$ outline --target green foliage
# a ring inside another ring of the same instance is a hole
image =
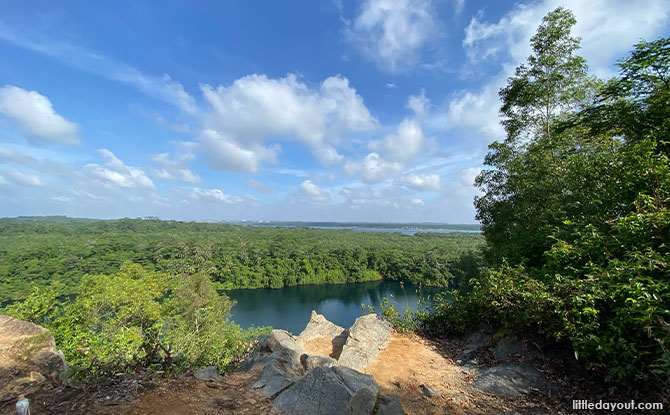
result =
[[[5,311],[19,318],[42,323],[52,331],[58,347],[63,351],[75,378],[97,378],[135,370],[141,367],[157,367],[167,370],[183,370],[198,366],[214,365],[221,369],[245,355],[254,339],[267,332],[267,328],[244,330],[227,320],[232,304],[227,297],[216,292],[208,277],[203,274],[173,277],[166,274],[147,270],[137,264],[124,263],[116,274],[108,275],[88,275],[83,279],[76,299],[56,304],[53,292],[36,290],[26,301],[12,305]]]
[[[599,86],[595,95],[588,89],[599,83],[585,79],[585,62],[574,55],[579,41],[569,35],[575,20],[569,12],[559,8],[547,16],[532,41],[533,54],[501,92],[502,113],[508,134],[506,142],[493,144],[485,161],[492,168],[482,173],[476,181],[485,194],[475,200],[478,216],[482,221],[487,245],[485,256],[491,268],[469,282],[470,293],[454,292],[450,298],[437,302],[426,322],[434,330],[463,331],[483,319],[509,330],[533,329],[572,345],[575,357],[587,366],[605,374],[608,381],[644,388],[670,383],[670,271],[668,267],[670,226],[670,156],[668,151],[670,108],[670,39],[638,43],[630,57],[620,61],[621,75]]]
[[[434,286],[447,286],[459,270],[459,258],[469,252],[477,251],[484,241],[478,233],[455,233],[449,234],[421,233],[411,236],[394,233],[356,232],[345,230],[240,226],[222,224],[130,219],[108,221],[56,218],[0,219],[0,301],[25,298],[33,286],[54,288],[59,295],[77,294],[83,274],[114,274],[126,260],[141,265],[147,270],[163,272],[172,275],[192,275],[204,271],[220,289],[253,288],[278,288],[305,284],[346,283],[378,280],[384,278]]]

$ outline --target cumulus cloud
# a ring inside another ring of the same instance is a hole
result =
[[[10,85],[0,88],[0,112],[13,120],[28,134],[27,139],[34,144],[41,144],[45,142],[52,142],[60,144],[72,145],[80,143],[77,134],[79,128],[77,124],[67,120],[55,112],[49,99],[35,91],[30,91]]]
[[[474,186],[474,182],[476,177],[482,172],[482,168],[478,167],[470,167],[463,170],[459,173],[459,184],[465,187],[470,187]]]
[[[412,189],[419,191],[439,190],[441,186],[441,180],[439,175],[431,173],[419,174],[414,173],[402,177],[399,181],[400,184],[406,185]]]
[[[28,174],[23,173],[17,170],[12,170],[3,172],[3,175],[10,180],[15,183],[23,186],[36,187],[40,187],[44,186],[44,184],[39,176]]]
[[[191,160],[195,157],[192,153],[187,152],[182,154],[175,159],[170,159],[168,153],[162,153],[155,155],[152,160],[163,168],[159,169],[152,169],[152,174],[156,177],[161,179],[178,181],[186,183],[198,183],[202,182],[201,177],[189,169],[185,164],[187,162]]]
[[[200,199],[218,201],[228,204],[239,204],[243,202],[243,199],[238,196],[225,193],[219,189],[205,189],[194,187],[196,188],[191,189],[190,196],[195,199]]]
[[[305,180],[298,186],[298,190],[302,196],[311,201],[317,203],[327,203],[331,197],[329,192],[321,188],[310,180]]]
[[[359,161],[349,161],[345,164],[344,169],[348,174],[361,177],[364,182],[369,183],[377,183],[382,181],[399,172],[403,169],[403,165],[398,162],[392,162],[383,160],[379,154],[374,152],[368,154],[365,158]]]
[[[425,95],[425,89],[421,89],[420,93],[417,95],[411,95],[408,99],[406,107],[414,112],[417,117],[425,116],[429,111],[430,103],[429,99]]]
[[[125,188],[130,188],[151,189],[155,188],[153,183],[142,169],[126,165],[110,151],[106,149],[99,149],[98,151],[106,161],[103,165],[92,163],[84,166],[83,172],[91,178],[101,182],[106,185],[110,185]]]
[[[405,161],[409,159],[419,152],[425,142],[425,139],[421,128],[417,121],[413,119],[405,119],[398,126],[396,132],[388,135],[381,140],[373,140],[368,145],[368,149],[381,153],[386,157],[392,160],[399,161]]]
[[[37,160],[34,158],[4,147],[0,147],[0,163],[5,163],[25,165],[33,165],[37,163]]]
[[[377,63],[380,69],[394,73],[411,68],[417,61],[423,48],[437,31],[438,23],[431,0],[365,0],[361,6],[359,12],[352,21],[347,23],[345,30],[346,37],[350,42],[360,48],[364,55]]]
[[[338,75],[325,79],[317,89],[312,89],[297,79],[296,75],[290,74],[282,78],[272,79],[264,75],[253,74],[237,79],[229,86],[214,87],[207,85],[201,86],[204,99],[211,107],[205,118],[206,128],[200,138],[210,159],[210,165],[215,169],[255,172],[261,162],[275,160],[277,149],[265,145],[268,141],[279,137],[303,143],[310,147],[319,161],[325,165],[341,162],[342,158],[331,144],[337,142],[342,133],[350,131],[366,131],[376,127],[378,123],[365,106],[362,99],[346,78]]]
[[[498,120],[499,99],[498,92],[505,84],[508,77],[512,75],[515,67],[524,62],[531,51],[529,42],[545,14],[560,6],[571,9],[576,15],[577,23],[573,29],[573,34],[582,38],[580,54],[587,59],[592,73],[602,77],[608,77],[614,74],[613,62],[626,54],[639,39],[659,36],[667,25],[670,14],[670,9],[666,0],[618,0],[614,1],[598,0],[591,1],[571,0],[545,0],[528,4],[518,4],[496,22],[486,21],[483,11],[473,17],[466,29],[463,44],[469,59],[469,67],[475,67],[483,61],[491,61],[499,64],[499,74],[478,90],[457,92],[449,103],[446,120],[449,126],[475,129],[490,140],[503,138],[504,131]]]

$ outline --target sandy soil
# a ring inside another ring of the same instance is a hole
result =
[[[384,396],[398,396],[408,414],[457,414],[489,415],[496,414],[560,414],[569,413],[565,408],[565,399],[553,400],[541,395],[515,399],[503,399],[483,394],[470,387],[473,378],[454,363],[454,358],[464,349],[460,340],[428,340],[413,334],[404,335],[394,333],[387,347],[381,351],[377,360],[363,370],[374,376]],[[251,387],[257,378],[257,372],[225,374],[222,381],[197,381],[192,376],[184,375],[177,378],[146,380],[140,375],[110,380],[107,385],[99,385],[94,388],[71,388],[44,394],[31,400],[33,415],[49,414],[54,415],[110,415],[114,414],[151,415],[272,414],[272,403]],[[307,352],[315,354],[333,355],[333,347],[329,340],[317,338],[303,344]],[[15,414],[9,403],[3,407],[0,402],[0,414]],[[436,392],[437,396],[427,397],[423,389],[423,384]]]

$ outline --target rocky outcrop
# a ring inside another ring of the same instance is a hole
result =
[[[333,358],[326,356],[317,355],[303,354],[300,358],[301,363],[307,372],[308,371],[320,366],[327,367],[331,367],[337,365],[337,360]]]
[[[323,315],[319,314],[313,309],[309,321],[305,328],[298,337],[299,341],[303,343],[322,337],[328,339],[332,345],[332,349],[331,356],[338,358],[346,341],[350,331],[341,327],[327,320]]]
[[[308,373],[292,387],[278,396],[274,402],[274,408],[279,411],[297,415],[336,415],[349,414],[353,415],[372,414],[377,401],[378,387],[372,376],[363,374],[351,369],[343,367],[317,367]]]
[[[273,330],[270,335],[250,357],[242,365],[244,369],[260,368],[259,380],[254,384],[254,388],[261,389],[265,396],[273,400],[273,408],[280,412],[289,414],[330,415],[338,414],[359,415],[393,415],[405,413],[398,400],[379,396],[379,387],[372,376],[361,373],[347,366],[351,364],[361,368],[374,361],[382,348],[388,343],[391,330],[390,324],[374,315],[363,316],[356,321],[350,330],[346,330],[330,322],[320,315],[313,311],[309,323],[297,339],[284,330]],[[342,355],[339,360],[332,357],[305,353],[300,343],[322,337],[334,339],[344,346],[342,351],[346,364],[342,364]],[[358,352],[362,356],[353,358]]]
[[[512,397],[527,395],[531,390],[535,389],[543,392],[547,392],[555,388],[555,387],[545,380],[538,371],[528,364],[522,363],[503,363],[499,365],[489,368],[483,368],[475,380],[473,386],[478,389],[487,393],[505,397]]]
[[[287,388],[291,386],[306,373],[299,359],[304,353],[303,349],[294,337],[284,330],[273,330],[266,340],[263,342],[259,348],[245,364],[248,367],[254,367],[261,364],[261,372],[259,380],[252,386],[257,389],[261,389],[265,396],[273,398]]]
[[[540,354],[536,347],[530,348],[523,343],[506,338],[501,338],[490,350],[496,360],[504,362],[508,362],[514,358],[520,359],[522,361],[528,361],[540,356]]]
[[[484,347],[488,343],[492,336],[492,332],[490,328],[483,326],[478,329],[467,334],[465,340],[465,350],[460,355],[457,360],[457,363],[462,364],[466,364],[475,360],[476,351]]]
[[[218,381],[222,379],[216,367],[214,366],[209,366],[199,370],[194,373],[194,377],[198,380],[207,380]]]
[[[18,395],[27,395],[35,392],[39,389],[66,383],[67,365],[62,353],[56,349],[54,338],[48,330],[41,326],[7,316],[1,315],[0,320],[0,402],[11,399],[15,399]]]
[[[369,314],[356,319],[354,325],[350,328],[348,337],[338,360],[338,365],[352,368],[357,370],[361,370],[376,359],[379,354],[380,350],[388,344],[392,330],[390,323],[374,314]]]

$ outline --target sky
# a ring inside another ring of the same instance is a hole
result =
[[[529,40],[546,14],[560,5],[572,9],[578,21],[572,33],[582,38],[581,55],[588,60],[590,73],[606,79],[617,74],[616,61],[628,54],[636,42],[670,35],[670,0],[477,1],[473,0],[185,1],[139,2],[35,1],[0,1],[0,216],[57,215],[102,218],[157,216],[162,219],[195,220],[271,220],[476,223],[473,200],[478,191],[473,185],[490,143],[505,138],[498,119],[498,91],[530,53]]]

